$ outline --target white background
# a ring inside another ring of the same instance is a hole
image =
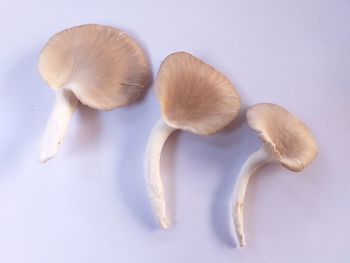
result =
[[[143,262],[350,262],[350,131],[350,1],[339,0],[319,1],[152,1],[91,1],[1,0],[0,7],[0,106],[0,263]],[[50,36],[63,29],[85,23],[98,23],[118,27],[133,36],[147,51],[155,75],[162,60],[170,53],[183,50],[190,52],[211,64],[227,76],[235,85],[243,103],[241,114],[237,121],[222,133],[211,137],[202,137],[183,132],[176,133],[169,139],[163,152],[161,169],[165,181],[173,228],[168,231],[159,230],[155,225],[147,198],[142,166],[144,151],[150,131],[160,116],[159,105],[152,85],[144,100],[129,107],[109,112],[99,112],[82,106],[74,115],[65,141],[57,157],[45,165],[36,163],[37,145],[54,101],[54,94],[41,79],[37,71],[38,54]],[[271,102],[281,104],[309,125],[318,142],[320,151],[316,160],[300,174],[292,173],[281,167],[269,166],[261,170],[251,181],[246,198],[245,218],[247,245],[245,249],[236,248],[230,234],[229,200],[236,176],[245,158],[259,147],[260,142],[244,122],[244,112],[248,106],[261,102]]]

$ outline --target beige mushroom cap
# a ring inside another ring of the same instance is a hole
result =
[[[247,111],[246,115],[248,123],[253,130],[257,131],[263,142],[266,143],[283,166],[292,171],[297,172],[302,170],[313,161],[316,156],[318,151],[318,147],[315,140],[306,125],[295,117],[285,109],[275,104],[263,103],[252,107]]]
[[[240,107],[240,99],[235,89],[228,79],[211,66],[190,54],[185,52],[178,52],[170,55],[164,60],[157,75],[156,86],[156,90],[165,122],[170,126],[184,130],[188,130],[201,135],[210,135],[215,133],[227,126],[236,116]]]
[[[101,110],[109,110],[128,105],[138,99],[147,85],[150,79],[150,71],[148,62],[141,48],[128,36],[123,32],[117,29],[111,27],[91,24],[74,27],[55,34],[48,42],[41,52],[39,60],[39,71],[43,78],[51,88],[57,90],[61,88],[66,88],[71,90],[81,102],[93,108]]]

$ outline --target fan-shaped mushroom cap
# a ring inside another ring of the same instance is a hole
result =
[[[111,27],[99,25],[82,25],[65,30],[54,35],[45,46],[41,53],[39,61],[39,72],[52,89],[69,88],[81,102],[93,108],[101,110],[109,110],[127,105],[138,99],[149,81],[150,72],[148,62],[141,48],[128,36],[123,32],[117,29]]]
[[[179,129],[188,130],[201,135],[208,135],[213,134],[225,127],[236,117],[240,107],[240,101],[237,93],[228,79],[211,66],[188,53],[184,52],[177,52],[168,56],[163,62],[158,73],[156,84],[156,90],[160,103],[165,122],[170,126]]]
[[[246,115],[248,124],[250,125],[253,130],[257,131],[259,136],[262,140],[274,154],[278,161],[289,170],[297,172],[302,170],[313,161],[317,154],[318,148],[316,143],[311,133],[305,124],[295,117],[285,109],[277,105],[268,103],[264,103],[253,106],[248,110]]]

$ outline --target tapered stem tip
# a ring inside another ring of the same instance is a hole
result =
[[[166,218],[162,218],[164,219],[160,219],[159,223],[161,228],[165,230],[169,229],[170,228],[170,224]]]
[[[55,157],[55,153],[50,154],[44,153],[40,153],[38,157],[38,162],[41,163],[45,164],[46,162]]]
[[[239,235],[238,240],[240,248],[241,247],[245,247],[246,246],[245,237],[243,235]]]

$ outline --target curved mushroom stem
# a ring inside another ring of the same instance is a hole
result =
[[[148,191],[149,198],[157,220],[162,228],[167,229],[170,225],[167,215],[166,208],[166,203],[164,194],[163,185],[160,175],[160,162],[161,152],[164,144],[167,139],[172,132],[177,129],[168,126],[161,118],[157,123],[153,129],[149,139],[146,151],[145,162],[145,172],[146,180]]]
[[[266,164],[274,161],[267,150],[263,146],[259,150],[254,153],[247,159],[242,167],[239,175],[236,180],[236,183],[234,189],[232,201],[232,214],[234,226],[236,237],[240,246],[243,247],[245,246],[245,239],[243,227],[243,207],[244,199],[249,181],[250,177],[261,167]]]
[[[63,141],[64,136],[67,130],[69,122],[73,113],[77,107],[77,103],[78,101],[75,95],[70,91],[63,88],[55,92],[56,96],[55,103],[52,111],[47,123],[42,139],[40,141],[38,162],[44,163],[53,158],[56,154],[59,148]]]

